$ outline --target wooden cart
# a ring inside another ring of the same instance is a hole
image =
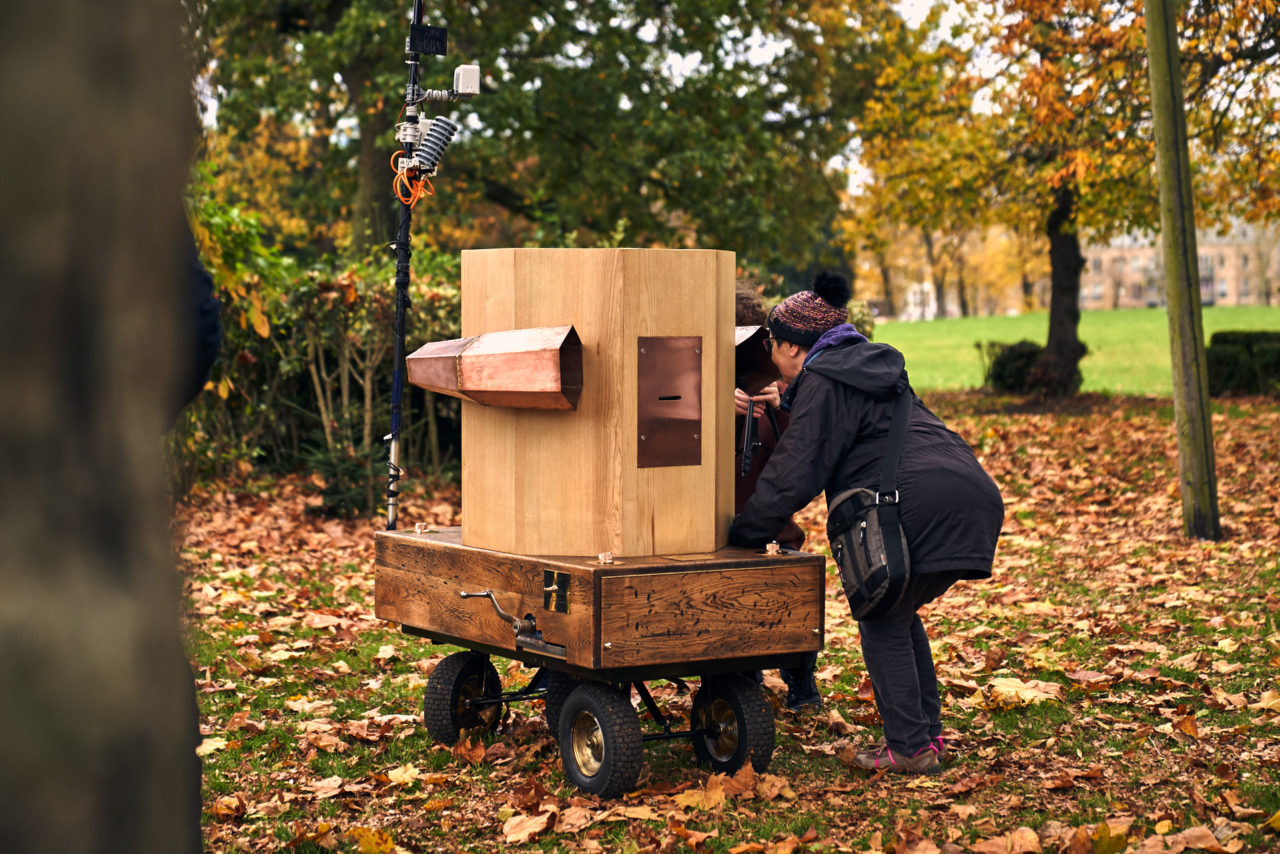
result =
[[[468,729],[496,726],[503,703],[543,697],[548,725],[558,738],[566,776],[584,791],[611,797],[635,787],[640,771],[644,740],[691,737],[697,758],[729,774],[750,760],[758,772],[767,768],[774,748],[773,709],[759,685],[743,673],[766,667],[799,666],[803,655],[821,649],[824,629],[824,560],[819,556],[797,553],[771,555],[729,546],[710,553],[623,558],[528,556],[464,546],[458,527],[429,533],[387,532],[377,534],[376,615],[402,625],[405,632],[468,649],[446,657],[430,676],[424,696],[424,719],[431,737],[451,745]],[[657,707],[645,685],[646,680],[701,676],[686,729],[681,729]],[[503,693],[490,654],[516,660],[539,670],[526,688]],[[644,735],[630,696],[633,687],[659,730]]]
[[[734,380],[772,371],[760,329],[734,330],[734,254],[725,251],[645,249],[490,249],[462,253],[462,339],[427,343],[407,358],[410,383],[461,399],[463,527],[434,533],[379,533],[377,540],[376,614],[417,635],[467,648],[443,660],[428,681],[423,713],[431,736],[451,744],[468,728],[495,725],[503,703],[542,696],[570,780],[587,791],[610,796],[632,787],[638,777],[645,738],[692,737],[697,756],[719,770],[734,771],[749,759],[758,770],[768,766],[774,743],[773,709],[758,684],[741,674],[765,667],[792,666],[823,645],[824,561],[812,555],[768,555],[726,547],[734,503]],[[677,732],[644,687],[647,679],[701,676],[688,728]],[[528,687],[503,694],[489,655],[503,656],[540,668]],[[661,732],[643,735],[630,697],[633,687]]]

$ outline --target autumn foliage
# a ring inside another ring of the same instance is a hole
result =
[[[188,625],[202,709],[206,837],[211,851],[296,849],[365,852],[505,849],[667,851],[1099,852],[1262,851],[1280,846],[1280,595],[1280,409],[1274,401],[1243,399],[1214,416],[1225,541],[1188,542],[1179,531],[1173,415],[1161,401],[1090,396],[1049,412],[1004,400],[954,394],[928,396],[927,401],[973,445],[1003,490],[1008,509],[993,581],[961,585],[927,610],[954,758],[935,779],[870,776],[849,766],[852,751],[880,735],[856,634],[833,574],[828,587],[826,648],[818,664],[825,711],[810,717],[778,712],[779,747],[767,774],[712,775],[696,767],[687,741],[648,743],[639,790],[614,801],[585,796],[567,784],[538,702],[513,705],[496,732],[448,747],[430,743],[421,722],[421,693],[427,676],[448,650],[404,635],[372,618],[372,522],[328,520],[313,513],[320,503],[320,485],[300,477],[196,491],[180,509],[177,534],[188,595]],[[457,493],[417,491],[404,501],[406,520],[455,525],[465,510]],[[654,682],[654,696],[670,713],[687,713],[691,698],[668,683]],[[820,499],[802,515],[812,549],[824,549]],[[531,672],[495,659],[506,686],[524,685]]]

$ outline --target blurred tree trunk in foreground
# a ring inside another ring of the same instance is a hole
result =
[[[87,7],[18,0],[8,4],[0,39],[0,113],[9,118],[0,141],[0,281],[0,461],[0,805],[0,848],[20,852],[188,852],[199,845],[199,779],[194,754],[193,690],[180,642],[178,585],[168,541],[160,440],[172,414],[180,325],[182,194],[193,127],[179,3],[151,0]]]

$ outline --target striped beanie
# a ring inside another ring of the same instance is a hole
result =
[[[808,349],[827,331],[847,321],[848,315],[847,305],[853,293],[847,280],[839,274],[820,273],[816,278],[812,289],[793,294],[773,308],[768,317],[767,324],[774,337],[794,343]]]

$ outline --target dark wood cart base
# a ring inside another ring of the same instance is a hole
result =
[[[503,703],[542,697],[549,727],[558,738],[566,775],[578,788],[608,797],[633,789],[640,772],[644,740],[691,738],[697,759],[729,774],[750,761],[758,772],[767,768],[775,745],[772,707],[761,687],[744,673],[768,667],[796,667],[823,643],[824,559],[806,554],[769,555],[731,547],[708,554],[622,558],[606,564],[594,558],[514,555],[462,546],[458,529],[427,533],[383,532],[377,536],[376,614],[401,625],[406,633],[466,648],[445,658],[430,676],[424,698],[424,720],[433,739],[455,743],[464,731],[496,726]],[[644,681],[700,676],[687,729],[681,729],[657,707]],[[503,693],[490,654],[518,660],[539,670],[526,689]],[[644,735],[630,697],[633,688],[661,732]]]

